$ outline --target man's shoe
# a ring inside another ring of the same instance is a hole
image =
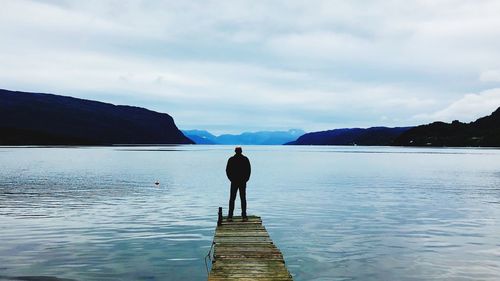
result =
[[[227,222],[232,222],[233,221],[232,217],[227,217]]]
[[[243,222],[247,222],[248,220],[248,216],[247,218],[246,216],[242,218],[242,220]]]

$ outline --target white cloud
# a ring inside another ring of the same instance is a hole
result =
[[[202,128],[217,124],[217,130],[234,129],[236,120],[241,129],[300,127],[307,130],[355,126],[386,125],[405,125],[433,117],[458,119],[464,110],[439,110],[454,100],[460,100],[467,92],[480,92],[485,82],[500,82],[500,19],[497,15],[500,5],[499,1],[369,1],[277,1],[269,2],[241,1],[99,1],[51,1],[3,0],[0,12],[0,87],[21,90],[50,92],[119,103],[129,102],[172,114],[180,127]],[[490,104],[478,102],[476,111],[490,111]],[[411,118],[425,115],[422,120]]]
[[[496,69],[498,70],[489,70],[485,71],[480,74],[480,81],[485,82],[500,82],[500,70]]]
[[[500,107],[500,88],[496,88],[476,93],[465,94],[462,98],[450,104],[450,105],[443,109],[430,114],[422,114],[415,116],[416,119],[434,121],[445,121],[449,122],[453,120],[459,120],[463,122],[470,122],[490,114],[498,108]]]

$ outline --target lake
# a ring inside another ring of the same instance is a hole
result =
[[[252,164],[252,175],[247,188],[248,214],[261,216],[271,236],[284,255],[288,268],[296,280],[500,280],[500,149],[457,149],[339,146],[245,146],[243,153],[249,157]],[[75,280],[206,280],[207,275],[204,258],[210,248],[217,220],[217,208],[221,205],[226,213],[230,186],[225,175],[226,160],[233,154],[233,146],[181,146],[105,147],[0,147],[0,280],[32,280],[28,276],[42,276]],[[235,213],[240,213],[238,197]]]

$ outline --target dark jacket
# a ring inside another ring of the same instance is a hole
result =
[[[245,156],[241,154],[236,154],[229,158],[227,164],[226,168],[226,172],[228,179],[232,182],[246,182],[249,180],[251,172],[251,168],[249,159]]]

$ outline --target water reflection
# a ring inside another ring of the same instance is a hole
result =
[[[245,147],[245,152],[252,160],[252,175],[247,191],[249,214],[260,214],[273,239],[282,251],[295,280],[425,280],[429,279],[466,280],[498,280],[500,276],[499,259],[500,203],[500,151],[488,149],[436,149],[357,147],[267,147]],[[233,154],[233,147],[219,146],[172,146],[166,147],[48,147],[13,148],[3,147],[0,161],[0,280],[28,280],[41,275],[76,280],[206,280],[204,257],[210,246],[216,221],[217,206],[227,206],[229,187],[225,174],[226,159]]]

